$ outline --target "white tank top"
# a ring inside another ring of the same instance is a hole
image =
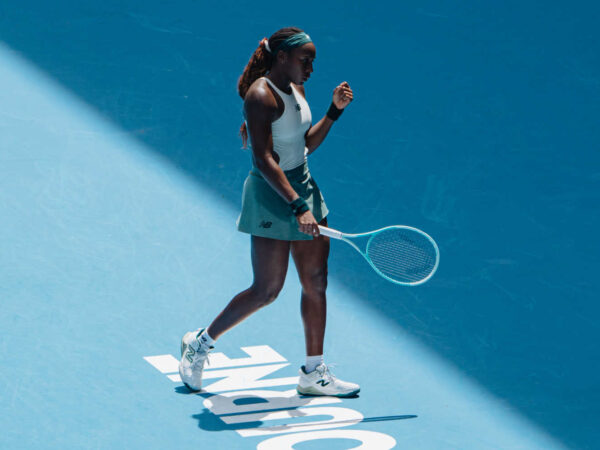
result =
[[[267,77],[263,77],[279,95],[284,103],[284,112],[278,119],[272,122],[272,131],[273,149],[280,158],[279,165],[282,170],[289,170],[301,165],[306,161],[306,157],[308,150],[305,144],[305,133],[310,128],[312,119],[311,112],[307,102],[300,92],[299,93],[293,85],[290,85],[292,93],[288,95],[279,89]]]

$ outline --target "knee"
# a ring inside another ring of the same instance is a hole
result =
[[[327,286],[327,281],[328,273],[327,268],[325,265],[324,267],[316,268],[311,269],[310,272],[302,274],[300,278],[303,290],[308,293],[321,294],[325,293]]]
[[[254,297],[258,307],[262,307],[267,305],[273,302],[278,296],[284,284],[278,283],[273,283],[268,285],[253,285]]]

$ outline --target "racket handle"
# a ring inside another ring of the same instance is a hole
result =
[[[320,234],[333,238],[338,239],[342,239],[342,232],[323,226],[319,225],[318,227],[319,227]]]

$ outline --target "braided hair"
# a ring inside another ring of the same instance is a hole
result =
[[[265,47],[262,41],[254,52],[238,80],[238,92],[241,98],[245,99],[246,94],[253,82],[269,72],[275,60],[276,55],[272,55]],[[269,49],[276,49],[282,41],[293,35],[304,31],[296,27],[286,27],[275,32],[268,40]],[[243,148],[247,148],[248,134],[245,121],[241,126],[239,133],[242,138],[243,144]]]

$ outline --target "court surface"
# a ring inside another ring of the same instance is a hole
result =
[[[600,111],[599,7],[593,2],[380,2],[320,2],[286,3],[173,1],[27,2],[4,0],[0,10],[0,448],[118,448],[294,449],[398,448],[425,449],[598,449],[600,410],[598,297],[600,174],[598,119]],[[208,324],[233,296],[251,283],[249,238],[235,230],[243,181],[250,167],[250,155],[236,135],[243,117],[235,83],[260,39],[289,24],[304,28],[316,43],[317,59],[305,92],[315,121],[326,112],[334,86],[348,80],[356,98],[308,162],[330,208],[329,225],[352,233],[394,224],[412,225],[430,233],[440,246],[441,262],[436,276],[422,287],[398,287],[378,277],[348,245],[332,242],[325,358],[339,377],[361,384],[360,397],[345,400],[300,398],[292,392],[304,354],[298,279],[291,264],[285,288],[277,301],[222,337],[207,372],[206,393],[192,396],[177,380],[176,365],[182,333]]]

